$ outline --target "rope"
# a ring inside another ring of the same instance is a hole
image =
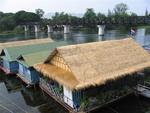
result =
[[[107,108],[115,113],[119,113],[119,112],[112,108],[108,106],[109,107],[105,107]]]
[[[6,110],[10,112],[11,113],[15,113],[6,107],[0,104],[0,108],[1,107]]]
[[[14,103],[14,102],[10,100],[6,97],[0,94],[0,96],[4,98],[12,104],[16,106],[18,108],[25,113],[29,113],[27,112],[19,106]],[[4,93],[4,95],[5,95],[5,94]]]

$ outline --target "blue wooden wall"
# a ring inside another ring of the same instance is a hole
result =
[[[17,61],[11,61],[10,64],[10,72],[15,73],[17,73],[19,68],[19,65]]]
[[[10,70],[10,64],[8,60],[4,59],[3,60],[3,67],[6,69]]]
[[[3,66],[3,61],[4,60],[0,59],[0,66]]]
[[[35,84],[39,83],[39,73],[33,68],[28,68],[25,66],[19,63],[19,74],[23,77],[29,82],[33,84]]]
[[[72,96],[73,94],[73,102],[76,107],[80,107],[80,101],[82,97],[82,92],[80,91],[73,91]]]
[[[8,61],[7,59],[3,59],[3,66],[6,70],[7,69],[12,73],[17,73],[18,71],[19,66],[17,61]]]
[[[40,73],[35,70],[34,68],[30,68],[31,75],[31,79],[33,83],[39,83]]]

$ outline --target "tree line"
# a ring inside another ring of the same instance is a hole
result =
[[[83,17],[81,17],[73,16],[67,13],[62,12],[60,13],[56,12],[54,16],[51,17],[53,18],[48,19],[43,17],[44,13],[45,12],[41,9],[36,9],[34,14],[33,12],[19,11],[16,13],[6,13],[0,12],[0,32],[3,31],[9,31],[14,30],[19,28],[17,27],[23,23],[38,22],[40,25],[45,26],[48,24],[53,25],[59,25],[68,24],[74,26],[79,26],[88,27],[93,28],[91,27],[96,27],[97,24],[105,24],[109,22],[113,24],[117,22],[123,23],[127,22],[128,24],[136,20],[136,21],[140,21],[139,24],[142,23],[144,23],[146,16],[150,21],[150,15],[148,11],[149,10],[145,10],[145,15],[143,20],[143,17],[139,17],[136,13],[132,12],[129,12],[129,9],[127,5],[123,3],[116,4],[113,10],[108,10],[108,11],[107,15],[100,12],[96,14],[93,8],[88,8],[84,14],[83,13]],[[135,22],[136,24],[139,22]]]

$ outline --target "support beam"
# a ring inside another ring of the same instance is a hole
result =
[[[102,35],[98,35],[98,41],[102,41],[103,36]]]
[[[137,29],[137,30],[134,37],[139,44],[143,46],[146,45],[146,41],[145,43],[146,39],[145,40],[146,36],[145,38],[146,29],[144,28],[141,28]],[[141,37],[142,37],[142,38],[141,39]]]
[[[63,25],[64,29],[64,34],[66,34],[70,33],[70,26],[68,25]]]
[[[105,27],[105,25],[97,25],[98,29],[98,35],[104,35]]]
[[[48,38],[51,38],[52,36],[52,35],[49,31],[48,33]]]
[[[52,26],[48,25],[47,26],[47,31],[48,33],[52,33],[53,31],[53,30]]]
[[[64,41],[68,41],[67,40],[70,36],[70,34],[64,34]]]
[[[38,25],[34,25],[35,31],[35,32],[39,32],[40,30],[40,26]]]
[[[38,32],[35,32],[35,38],[37,39],[39,37]]]
[[[25,32],[29,31],[29,25],[24,25],[24,30]]]

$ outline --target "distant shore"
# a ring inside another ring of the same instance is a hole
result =
[[[25,32],[23,31],[2,31],[1,33],[0,31],[0,35],[10,35],[17,34],[21,34]]]

